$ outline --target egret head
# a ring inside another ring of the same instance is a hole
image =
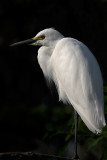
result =
[[[64,35],[62,35],[56,30],[52,28],[47,28],[49,29],[45,29],[41,31],[33,38],[19,42],[13,44],[10,46],[14,46],[26,44],[39,45],[46,46],[50,46],[56,43],[57,41],[58,40],[64,37],[62,36]]]
[[[62,36],[64,35],[62,35],[56,30],[52,28],[47,28],[49,29],[45,29],[39,32],[33,39],[36,40],[33,44],[36,45],[40,45],[49,46],[53,44],[58,40],[64,37]]]

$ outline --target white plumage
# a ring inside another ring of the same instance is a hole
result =
[[[104,111],[103,88],[103,84],[101,72],[98,64],[94,56],[88,48],[81,42],[75,39],[71,38],[66,38],[61,34],[57,31],[54,29],[50,28],[42,31],[37,34],[33,39],[29,39],[24,41],[13,44],[10,46],[13,46],[25,44],[29,44],[33,43],[33,45],[42,45],[39,50],[38,53],[38,61],[43,72],[46,78],[50,81],[54,81],[58,91],[59,96],[59,100],[63,101],[64,103],[68,103],[72,104],[74,108],[78,113],[86,125],[89,129],[91,131],[94,133],[99,133],[103,130],[101,129],[106,125],[104,115]]]
[[[42,45],[39,50],[38,53],[38,61],[43,72],[46,78],[55,82],[59,95],[59,99],[65,103],[68,102],[73,105],[74,108],[78,113],[86,125],[89,129],[91,131],[94,133],[99,133],[101,132],[103,127],[106,125],[104,115],[103,89],[103,83],[100,69],[98,64],[94,56],[86,46],[81,42],[75,39],[71,38],[66,38],[62,36],[59,32],[51,28],[42,31],[37,34],[36,37],[39,37],[43,35],[46,37],[42,40],[38,40],[38,41],[34,43],[37,45]]]

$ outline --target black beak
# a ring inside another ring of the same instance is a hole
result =
[[[31,44],[37,41],[32,38],[27,40],[26,40],[15,43],[11,44],[10,47],[18,46]]]

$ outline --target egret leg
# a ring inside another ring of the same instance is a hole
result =
[[[76,110],[74,110],[74,114],[75,126],[75,135],[74,148],[74,160],[79,160],[79,157],[77,153],[77,134],[78,120],[78,112],[77,114]]]

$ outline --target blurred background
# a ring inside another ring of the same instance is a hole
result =
[[[36,153],[49,154],[72,157],[73,153],[74,133],[74,115],[72,107],[64,105],[58,101],[58,97],[54,84],[52,89],[48,89],[46,82],[37,61],[37,53],[38,47],[30,46],[25,46],[10,48],[9,45],[15,42],[34,37],[38,32],[46,28],[53,27],[62,33],[66,37],[72,37],[81,41],[87,45],[96,57],[100,65],[104,81],[104,89],[105,111],[106,119],[107,117],[107,73],[106,75],[107,67],[107,0],[72,0],[60,1],[56,0],[52,1],[46,0],[42,1],[38,0],[0,0],[0,152],[12,152],[35,151]],[[100,160],[98,159],[107,160],[107,127],[105,127],[103,133],[97,136],[90,132],[79,117],[78,138],[78,151],[81,159],[84,160],[89,159]]]

